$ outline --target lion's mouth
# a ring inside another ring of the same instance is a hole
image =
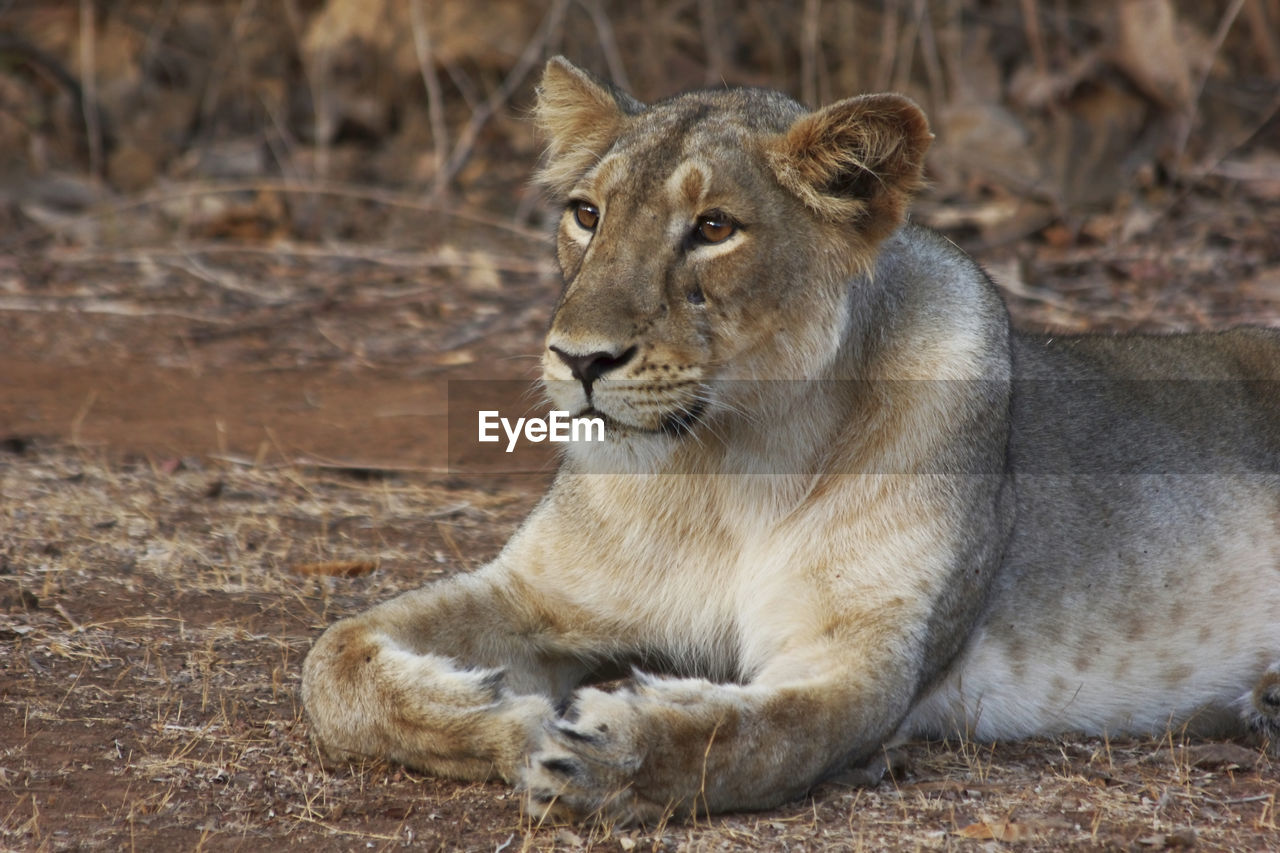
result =
[[[591,405],[584,409],[577,417],[598,418],[604,422],[606,434],[612,432],[631,433],[679,437],[689,434],[701,419],[706,409],[705,403],[699,402],[687,409],[665,416],[657,427],[647,427],[619,420]]]

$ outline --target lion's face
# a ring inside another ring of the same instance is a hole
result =
[[[906,198],[916,184],[928,133],[918,109],[897,95],[852,100],[812,115],[777,93],[749,90],[699,91],[647,107],[599,83],[567,63],[553,61],[543,79],[537,118],[551,140],[543,181],[565,202],[556,242],[566,288],[554,313],[543,356],[543,378],[556,409],[603,417],[612,436],[687,436],[706,420],[737,414],[750,405],[728,390],[745,382],[822,377],[842,344],[851,277],[869,265],[876,245],[900,223]]]

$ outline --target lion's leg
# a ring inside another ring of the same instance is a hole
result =
[[[1262,739],[1273,753],[1280,754],[1280,661],[1267,669],[1255,685],[1252,691],[1240,701],[1244,708],[1242,716],[1247,727]]]
[[[768,808],[803,794],[817,782],[851,762],[872,758],[909,701],[909,675],[898,681],[899,670],[885,668],[879,684],[864,680],[868,673],[843,670],[833,654],[827,671],[771,685],[767,679],[744,685],[712,683],[698,679],[660,679],[640,677],[634,688],[608,693],[589,688],[579,691],[567,715],[548,729],[523,781],[528,791],[527,808],[532,815],[624,822],[654,822],[668,815]]]
[[[514,780],[547,721],[553,718],[553,705],[586,675],[582,659],[556,653],[524,596],[507,575],[493,568],[431,584],[332,625],[315,644],[303,666],[302,695],[315,740],[330,760],[370,757],[384,758],[439,775],[468,779],[501,778]]]

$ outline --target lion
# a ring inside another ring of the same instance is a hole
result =
[[[887,747],[914,738],[1006,739],[1071,731],[1115,735],[1188,731],[1275,739],[1280,725],[1280,334],[1256,328],[1172,336],[1046,336],[1014,331],[999,293],[977,264],[945,238],[905,221],[932,136],[922,110],[899,94],[860,95],[811,112],[777,91],[743,88],[695,91],[647,105],[557,57],[540,80],[535,118],[549,145],[539,180],[563,206],[556,247],[564,284],[541,355],[544,386],[556,409],[603,419],[607,441],[567,445],[553,486],[496,558],[479,570],[428,584],[329,627],[303,664],[302,696],[315,741],[329,761],[377,757],[450,778],[503,779],[521,788],[531,815],[645,823],[695,813],[768,809],[877,759]]]

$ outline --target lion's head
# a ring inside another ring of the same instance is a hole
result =
[[[549,62],[539,88],[536,119],[549,144],[540,180],[564,206],[558,233],[558,257],[565,282],[543,353],[543,377],[556,409],[603,417],[613,436],[653,436],[665,441],[694,432],[702,422],[743,413],[750,404],[722,392],[728,381],[816,379],[826,376],[844,341],[851,279],[869,270],[879,243],[902,223],[908,201],[921,182],[922,160],[931,138],[923,113],[905,97],[890,94],[855,97],[811,113],[777,92],[753,89],[704,90],[645,105],[558,57]]]

